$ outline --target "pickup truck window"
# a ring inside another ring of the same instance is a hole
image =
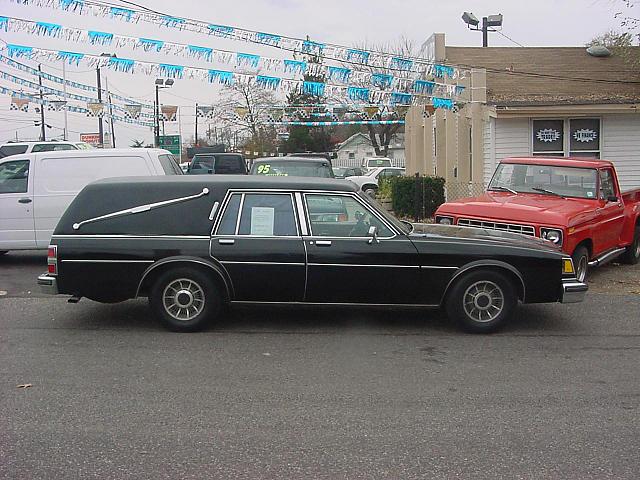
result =
[[[27,160],[22,160],[18,161],[6,162],[0,165],[0,194],[7,193],[22,193],[27,192],[28,181],[29,161]]]
[[[600,171],[600,199],[607,199],[616,195],[613,177],[610,169],[605,169]]]
[[[596,199],[596,169],[553,166],[503,163],[499,165],[489,185],[487,190],[501,190],[508,189],[521,193],[540,193],[545,194],[542,189],[564,197],[585,198]]]

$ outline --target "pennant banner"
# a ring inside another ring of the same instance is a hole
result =
[[[125,110],[125,118],[134,119],[138,119],[140,116],[141,110],[141,106],[136,104],[128,104],[124,106]]]
[[[162,120],[172,122],[177,120],[177,112],[178,108],[177,106],[167,105],[163,105],[162,104],[161,109]]]
[[[58,111],[65,110],[67,102],[63,100],[50,100],[48,107],[48,110],[54,111]]]
[[[29,108],[29,100],[20,98],[12,97],[11,99],[10,110],[28,112]]]
[[[196,108],[196,116],[200,118],[204,118],[213,119],[214,117],[214,107],[212,106],[204,106],[198,105]]]
[[[104,114],[104,104],[96,102],[88,102],[87,105],[87,116],[90,117],[102,117]]]
[[[314,126],[328,126],[351,125],[385,125],[398,124],[402,125],[406,122],[403,120],[391,120],[387,121],[375,120],[370,121],[364,120],[362,121],[293,121],[271,122],[268,124],[273,125],[300,126],[316,127]]]

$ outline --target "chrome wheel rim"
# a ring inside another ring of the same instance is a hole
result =
[[[501,288],[496,283],[486,280],[482,280],[474,283],[466,289],[463,298],[464,309],[467,316],[476,322],[485,323],[493,321],[500,315],[504,308],[505,303],[504,294]]]
[[[166,312],[173,318],[180,321],[191,321],[203,311],[205,304],[205,296],[203,288],[193,280],[185,278],[180,278],[169,283],[165,288],[163,292],[163,305]]]
[[[582,256],[579,260],[576,269],[576,277],[580,282],[584,282],[586,276],[588,265],[587,258],[586,256]]]

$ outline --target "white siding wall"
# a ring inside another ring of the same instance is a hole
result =
[[[486,186],[490,180],[495,169],[495,146],[494,142],[495,128],[495,119],[490,117],[488,122],[484,123],[483,140],[484,159],[483,172],[483,180]]]
[[[632,115],[607,115],[602,117],[602,127],[601,136],[602,140],[601,151],[601,157],[606,160],[610,160],[615,164],[622,190],[640,188],[640,115],[636,114]]]

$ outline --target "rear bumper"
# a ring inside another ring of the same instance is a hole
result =
[[[57,281],[56,277],[51,276],[46,273],[39,276],[37,280],[37,284],[41,292],[47,294],[56,295],[59,293],[57,285]]]
[[[577,303],[582,302],[588,289],[588,284],[573,279],[563,281],[562,290],[562,296],[561,303]]]

